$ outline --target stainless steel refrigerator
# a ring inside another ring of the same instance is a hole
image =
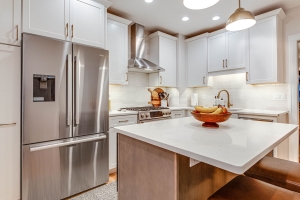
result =
[[[22,200],[58,200],[100,185],[108,181],[108,127],[108,51],[91,47],[78,45],[68,42],[27,34],[23,34],[22,47]]]

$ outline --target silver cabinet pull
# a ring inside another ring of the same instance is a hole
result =
[[[246,81],[248,81],[248,72],[246,72]]]
[[[105,139],[106,137],[106,135],[101,135],[101,136],[85,138],[86,139],[81,139],[67,142],[63,142],[59,143],[46,145],[40,146],[38,146],[30,147],[30,152],[38,151],[52,148],[61,147],[71,145],[82,143],[94,141],[99,140]]]
[[[129,121],[130,120],[122,120],[124,121],[119,121],[119,123],[125,123]]]
[[[68,36],[68,22],[66,25],[66,36]]]
[[[18,25],[16,25],[16,33],[17,35],[16,40],[18,41],[19,40],[18,33],[19,35]]]
[[[0,126],[7,126],[16,125],[18,123],[8,123],[4,124],[0,124]]]
[[[75,125],[78,125],[79,123],[79,79],[78,81],[79,77],[79,71],[78,73],[79,67],[77,65],[77,58],[75,55],[74,60],[74,69],[75,67],[74,74],[75,72],[74,77],[74,94],[75,98],[74,96],[75,102]]]
[[[224,59],[223,61],[223,69],[224,67]]]
[[[72,106],[71,108],[72,104],[70,102],[72,98],[72,75],[72,68],[71,70],[72,64],[72,56],[73,55],[69,54],[67,56],[67,66],[66,73],[67,71],[66,83],[67,85],[66,90],[67,88],[66,97],[66,101],[67,119],[67,125],[70,126],[72,120],[71,118]]]
[[[126,72],[126,83],[128,80],[128,72]]]
[[[74,36],[74,25],[71,25],[72,33],[71,37],[73,38]]]
[[[227,65],[228,62],[226,58],[226,60],[226,69],[228,66],[227,67],[228,63]]]
[[[203,84],[205,84],[205,75],[203,78]]]
[[[160,76],[160,86],[162,83],[162,76]]]
[[[181,114],[175,114],[175,116],[181,116]]]

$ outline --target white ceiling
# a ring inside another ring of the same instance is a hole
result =
[[[147,3],[143,0],[110,0],[113,2],[112,6],[107,10],[109,12],[146,26],[147,31],[154,32],[159,30],[171,34],[175,34],[179,33],[187,36],[191,36],[208,31],[209,32],[217,29],[224,28],[228,17],[238,8],[238,0],[222,0],[212,7],[202,10],[192,10],[185,8],[181,0],[153,0],[152,4]],[[241,6],[257,15],[274,9],[281,8],[286,10],[300,5],[300,0],[241,0]],[[220,15],[221,19],[217,21],[213,21],[211,18],[216,15]],[[185,16],[187,16],[191,19],[185,23],[180,19]]]

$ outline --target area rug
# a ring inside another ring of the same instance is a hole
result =
[[[72,200],[117,200],[117,182],[115,181],[113,182],[99,187],[82,194],[71,199]]]

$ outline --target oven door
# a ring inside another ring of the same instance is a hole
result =
[[[154,118],[153,119],[145,120],[141,120],[140,119],[139,124],[153,122],[157,121],[166,120],[172,119],[172,117],[170,116],[168,117]]]

